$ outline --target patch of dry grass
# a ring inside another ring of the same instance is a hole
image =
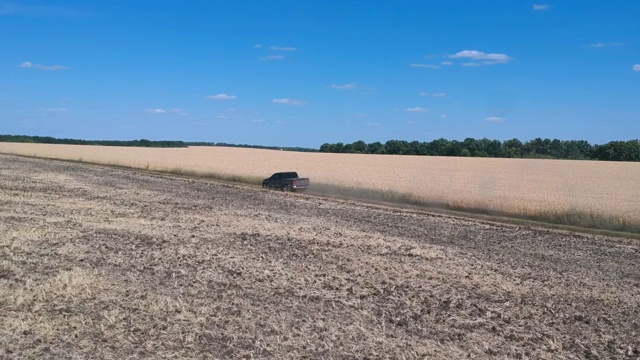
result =
[[[201,147],[166,149],[33,144],[0,143],[0,152],[122,166],[189,175],[195,175],[256,184],[275,171],[295,170],[302,176],[311,178],[313,188],[326,195],[352,194],[356,193],[420,205],[434,205],[457,210],[475,211],[582,226],[615,230],[637,231],[640,227],[640,202],[636,201],[640,196],[640,163],[555,160],[433,157],[308,153],[221,147]]]

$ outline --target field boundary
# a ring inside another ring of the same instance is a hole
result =
[[[344,201],[354,201],[359,203],[414,211],[425,214],[453,217],[550,230],[598,235],[621,239],[640,240],[640,223],[621,223],[613,216],[583,212],[577,210],[569,212],[519,214],[483,208],[450,203],[445,201],[431,200],[412,194],[389,190],[380,190],[352,187],[341,185],[318,183],[312,183],[312,188],[304,195],[327,199],[338,199]],[[113,163],[92,162],[80,159],[76,160],[10,153],[0,153],[6,155],[106,167],[154,175],[213,181],[222,183],[255,188],[261,188],[262,177],[236,175],[217,172],[191,170],[178,168],[158,169],[149,170],[144,168]]]

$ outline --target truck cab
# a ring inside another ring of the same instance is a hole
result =
[[[262,187],[268,189],[275,189],[280,190],[286,192],[292,191],[293,192],[304,192],[308,188],[309,184],[309,178],[302,178],[298,176],[297,172],[279,172],[273,174],[270,178],[264,179],[262,183]]]

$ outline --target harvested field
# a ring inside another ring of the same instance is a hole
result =
[[[406,202],[473,212],[484,212],[587,227],[640,232],[640,163],[552,160],[473,158],[310,153],[218,147],[200,147],[168,149],[32,144],[0,143],[0,152],[108,164],[163,171],[230,176],[240,176],[244,180],[256,182],[276,171],[294,170],[311,178],[314,189],[322,194],[377,198],[394,202]]]
[[[557,358],[640,358],[640,246],[633,241],[528,228],[229,185],[199,180],[180,179],[86,165],[0,155],[0,357],[9,358],[310,358],[344,359]]]

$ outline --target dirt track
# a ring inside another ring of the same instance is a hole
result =
[[[206,182],[149,175],[94,166],[0,155],[0,358],[125,358],[129,357],[278,358],[559,358],[640,358],[640,246],[589,235],[568,234],[496,224]]]

